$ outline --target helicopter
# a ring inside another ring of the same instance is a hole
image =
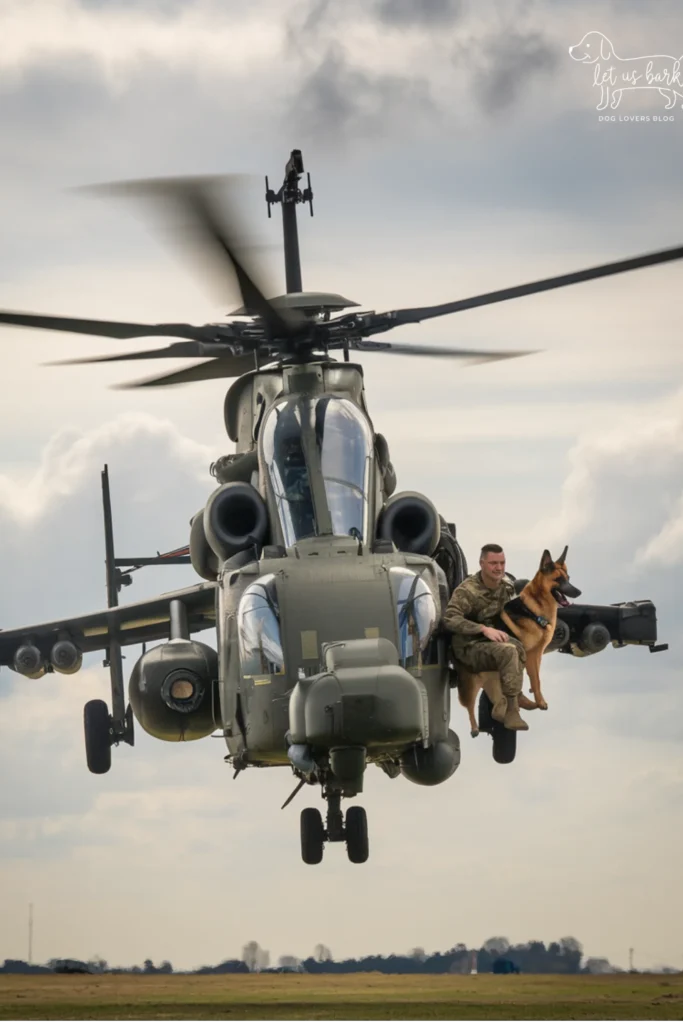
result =
[[[440,622],[451,594],[469,573],[454,523],[447,522],[426,495],[399,489],[386,438],[375,430],[366,400],[362,367],[350,354],[368,352],[483,362],[529,355],[520,351],[483,351],[372,340],[398,326],[682,258],[682,246],[443,304],[382,312],[358,311],[358,304],[337,293],[303,291],[296,206],[306,202],[313,217],[311,178],[302,189],[303,157],[297,149],[290,153],[281,187],[275,192],[265,178],[267,211],[282,206],[286,294],[268,300],[258,275],[242,260],[233,225],[216,200],[216,179],[168,179],[124,184],[118,190],[161,198],[179,211],[219,268],[236,276],[243,302],[227,322],[199,326],[165,323],[150,325],[0,311],[0,324],[122,339],[149,337],[178,338],[164,348],[74,360],[78,363],[176,357],[204,358],[198,365],[134,382],[131,387],[167,386],[218,378],[235,378],[224,399],[225,429],[236,450],[211,463],[214,490],[190,522],[188,545],[150,558],[116,558],[107,465],[102,472],[107,608],[97,612],[0,632],[0,664],[30,679],[78,672],[86,654],[103,650],[111,679],[111,703],[91,699],[83,709],[87,769],[98,775],[111,770],[113,746],[134,743],[135,724],[160,741],[176,742],[223,736],[234,779],[249,767],[281,767],[297,780],[284,809],[305,785],[319,787],[327,812],[306,806],[300,816],[301,855],[306,864],[320,864],[326,843],[344,842],[351,863],[364,863],[370,854],[366,810],[356,803],[343,811],[341,802],[362,794],[369,764],[423,787],[442,784],[453,776],[461,762],[460,738],[450,726],[452,689],[457,683],[449,639]],[[613,646],[641,645],[658,652],[656,609],[650,600],[608,605],[572,604],[558,608],[557,626],[549,650],[583,658]],[[142,566],[190,564],[200,579],[194,585],[121,606],[119,592]],[[482,691],[479,705],[481,729],[491,735],[493,757],[499,764],[513,761],[518,735],[492,719],[490,698]],[[126,701],[122,648],[141,644],[143,649],[130,674]],[[215,649],[194,636],[215,629]]]

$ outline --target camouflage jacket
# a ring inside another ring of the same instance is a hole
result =
[[[516,596],[513,581],[505,576],[494,590],[486,587],[479,571],[475,574],[469,576],[454,590],[447,607],[443,620],[444,627],[454,634],[452,644],[456,656],[472,644],[483,640],[481,633],[481,625],[491,625],[505,603]]]

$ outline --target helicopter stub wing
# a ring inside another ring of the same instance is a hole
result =
[[[168,639],[170,624],[170,602],[175,599],[180,600],[186,608],[189,629],[191,633],[215,627],[215,595],[217,584],[208,581],[128,605],[117,606],[101,611],[33,625],[0,631],[0,664],[12,668],[15,654],[22,645],[31,644],[38,648],[48,665],[52,647],[58,640],[69,639],[83,653],[107,649],[113,637],[123,646]]]

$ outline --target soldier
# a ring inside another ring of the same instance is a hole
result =
[[[505,575],[505,555],[501,546],[496,544],[485,544],[481,551],[479,572],[466,578],[453,592],[444,616],[444,627],[453,633],[452,646],[455,658],[473,672],[499,671],[503,697],[493,704],[492,717],[509,729],[525,730],[529,727],[519,714],[519,697],[523,687],[523,675],[526,658],[523,646],[517,639],[494,627],[493,623],[507,601],[515,597],[513,582]]]

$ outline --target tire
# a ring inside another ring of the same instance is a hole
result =
[[[493,757],[496,762],[502,764],[508,764],[514,762],[516,751],[517,734],[515,730],[506,729],[501,723],[495,722],[492,733],[493,741]]]
[[[353,863],[363,863],[368,860],[369,850],[367,817],[365,808],[359,806],[353,806],[348,809],[346,816],[346,843],[349,860]]]
[[[493,734],[494,724],[495,724],[491,714],[492,708],[492,703],[486,693],[482,690],[479,697],[478,708],[478,717],[479,731],[491,734]]]
[[[321,813],[315,808],[306,808],[301,811],[300,822],[301,850],[303,861],[308,864],[316,864],[322,862],[325,834]]]
[[[105,774],[111,769],[111,745],[110,718],[107,704],[102,700],[92,700],[84,706],[84,728],[87,766],[91,773],[98,774]]]

